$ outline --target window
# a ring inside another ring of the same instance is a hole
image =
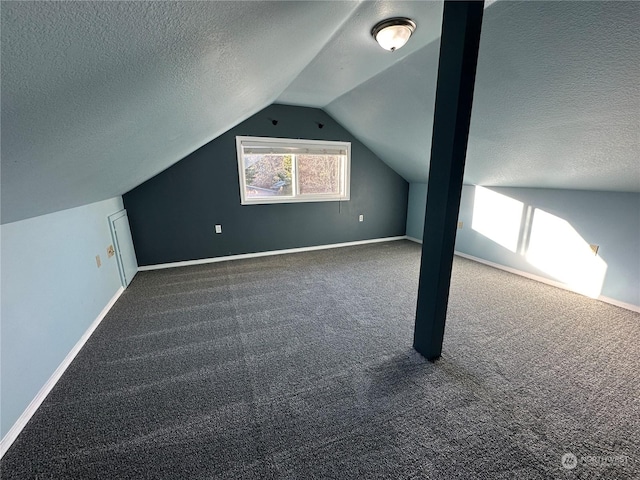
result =
[[[351,143],[343,142],[236,136],[241,199],[242,205],[251,204],[331,201],[349,200],[350,166],[350,157]]]

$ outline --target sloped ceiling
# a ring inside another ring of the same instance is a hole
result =
[[[427,180],[442,7],[442,2],[352,1],[290,1],[176,2],[152,1],[144,2],[1,2],[2,118],[2,224],[89,203],[123,194],[273,102],[322,107],[409,181]],[[632,2],[497,2],[486,8],[465,181],[477,184],[640,191],[639,117],[640,105],[637,80],[640,76],[639,39],[640,4]],[[376,21],[393,16],[410,16],[419,26],[407,47],[392,54],[379,48],[368,33]]]
[[[2,2],[2,223],[6,223],[123,194],[274,101],[318,53],[356,8],[359,2],[222,1],[202,2],[178,1],[90,2]]]
[[[485,10],[483,23],[465,176],[466,183],[490,186],[511,186],[640,192],[640,2],[496,2]],[[381,158],[409,181],[427,182],[436,84],[439,45],[436,41],[403,59],[392,67],[331,102],[324,109],[367,145]]]
[[[334,100],[432,42],[439,39],[441,32],[443,3],[439,1],[367,1],[360,4],[344,27],[337,32],[321,51],[277,99],[279,103],[322,108]],[[393,53],[381,50],[370,34],[373,27],[378,21],[392,17],[407,17],[415,21],[419,26],[405,47]]]

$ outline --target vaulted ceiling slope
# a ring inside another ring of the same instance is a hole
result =
[[[465,183],[489,186],[509,186],[640,192],[640,2],[504,2],[495,3],[485,10],[484,15],[466,167]],[[390,166],[410,181],[427,182],[436,81],[439,47],[436,41],[405,58],[392,67],[330,103],[325,110],[362,141]]]
[[[359,2],[221,1],[205,2],[2,2],[2,223],[6,223],[120,195],[163,170],[212,139],[273,102],[318,53],[356,8]]]
[[[442,8],[442,1],[318,1],[112,2],[1,2],[2,121],[1,220],[6,223],[122,195],[273,102],[322,107],[409,181],[426,181],[428,166]],[[486,9],[468,159],[467,182],[482,184],[640,191],[638,151],[639,4],[616,2],[496,2]],[[393,16],[410,16],[419,26],[407,47],[392,54],[379,48],[368,33],[376,21]]]
[[[406,1],[315,1],[276,1],[6,2],[1,2],[2,78],[2,224],[122,195],[278,99],[288,85],[293,85],[282,98],[321,107],[438,37],[443,3]],[[369,34],[371,27],[382,18],[410,15],[422,24],[414,42],[396,55],[385,55]],[[341,63],[332,62],[336,50],[342,50]]]

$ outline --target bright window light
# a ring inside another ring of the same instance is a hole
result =
[[[517,250],[524,206],[522,202],[480,186],[476,186],[475,191],[472,224],[472,229],[511,251],[515,253]]]
[[[576,292],[595,298],[600,295],[607,268],[607,264],[591,250],[590,246],[572,226],[565,220],[542,210],[536,208],[534,212],[526,258],[529,263],[539,269],[563,283]]]
[[[251,204],[332,201],[349,200],[350,166],[350,155],[351,145],[347,142],[341,142],[236,136],[241,199],[242,205]]]

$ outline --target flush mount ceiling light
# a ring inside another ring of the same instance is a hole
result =
[[[400,48],[405,45],[416,28],[416,23],[407,18],[397,17],[381,21],[373,27],[371,33],[374,38],[380,45],[384,49],[392,52]]]

